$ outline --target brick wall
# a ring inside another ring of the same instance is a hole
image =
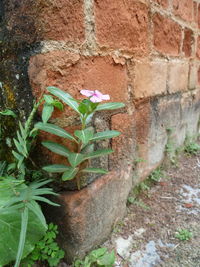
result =
[[[70,214],[68,230],[65,234],[69,240],[76,240],[76,245],[72,242],[65,245],[72,255],[86,251],[94,245],[99,244],[108,234],[114,221],[123,215],[127,196],[132,185],[143,179],[162,162],[165,154],[165,146],[168,141],[167,128],[173,128],[172,135],[175,148],[182,145],[186,136],[197,134],[200,110],[200,4],[200,0],[66,0],[33,0],[9,0],[6,5],[5,19],[8,30],[20,45],[30,47],[29,53],[24,56],[28,58],[28,68],[29,82],[36,97],[46,86],[51,85],[59,87],[78,97],[80,89],[99,90],[106,94],[110,94],[112,101],[123,101],[126,105],[126,109],[119,112],[99,114],[94,121],[96,127],[117,129],[121,131],[122,135],[112,141],[112,146],[116,152],[107,160],[110,170],[109,178],[102,177],[80,193],[66,193],[60,197],[65,204],[65,215]],[[73,114],[67,113],[56,121],[69,130],[75,123],[76,119]],[[111,206],[109,213],[94,207],[98,204],[104,207]],[[135,158],[142,158],[146,160],[138,164],[133,171],[134,162]],[[84,203],[84,210],[78,202]],[[97,223],[99,217],[104,223]],[[120,190],[116,193],[115,185]],[[91,228],[96,223],[98,228]],[[119,198],[114,197],[120,192]],[[91,218],[91,209],[94,214]]]
[[[160,111],[155,109],[153,102],[165,102],[174,103],[174,96],[179,98],[179,104],[183,105],[181,101],[185,94],[189,94],[194,105],[194,98],[198,101],[200,45],[200,1],[188,0],[128,0],[124,1],[120,0],[111,1],[107,0],[84,0],[65,1],[59,0],[57,1],[50,1],[45,5],[38,1],[37,10],[38,10],[36,27],[40,31],[36,41],[41,41],[41,49],[31,57],[29,67],[29,76],[32,87],[36,94],[48,85],[55,85],[70,92],[74,96],[78,97],[80,89],[85,88],[92,90],[98,89],[105,93],[110,93],[112,101],[122,101],[126,103],[126,111],[121,111],[123,115],[110,114],[109,122],[106,126],[123,131],[125,135],[113,140],[113,146],[116,150],[115,155],[110,157],[110,166],[121,166],[118,162],[132,162],[135,157],[145,157],[147,163],[140,166],[140,177],[146,176],[163,158],[164,152],[162,144],[158,159],[152,160],[155,156],[151,152],[152,147],[156,140],[151,142],[153,132],[152,127],[153,114]],[[168,121],[158,116],[162,125],[156,138],[161,138],[164,145],[167,138],[165,127],[177,127],[181,122]],[[185,118],[181,118],[185,134],[189,131]],[[126,128],[135,128],[127,137]],[[125,136],[128,141],[122,141]],[[134,151],[137,143],[138,150]],[[198,129],[196,124],[194,132]],[[69,128],[67,121],[65,126]],[[129,150],[127,154],[127,142]]]

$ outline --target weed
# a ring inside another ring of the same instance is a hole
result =
[[[167,136],[168,136],[167,143],[165,147],[165,151],[167,155],[167,157],[170,161],[172,164],[176,165],[177,161],[176,158],[176,154],[175,143],[173,139],[172,134],[174,130],[173,128],[166,128]]]
[[[60,261],[64,256],[64,251],[60,249],[58,245],[55,241],[56,237],[58,233],[57,228],[57,226],[52,223],[48,224],[48,229],[45,235],[42,240],[39,241],[36,245],[33,251],[27,257],[24,261],[22,265],[22,266],[27,267],[33,266],[36,261],[40,261],[48,263],[50,267],[57,266]]]
[[[137,163],[146,162],[146,160],[142,158],[136,158],[135,161],[136,165]]]
[[[184,150],[187,154],[192,155],[197,155],[197,154],[200,150],[200,145],[194,142],[195,141],[189,141],[191,142],[186,142],[186,144]]]
[[[77,259],[73,264],[73,267],[89,267],[94,266],[99,267],[97,266],[106,267],[111,267],[114,265],[115,261],[115,255],[113,250],[110,254],[107,250],[107,248],[100,248],[90,252],[84,259],[85,260],[81,260]]]
[[[179,229],[175,235],[175,237],[182,241],[187,241],[191,239],[193,235],[192,232],[188,231],[190,230],[184,229]]]
[[[142,208],[147,211],[148,210],[150,210],[150,207],[146,205],[143,201],[133,197],[129,197],[127,201],[128,201],[129,204],[133,204],[137,206]]]
[[[149,178],[151,181],[158,182],[159,182],[164,175],[163,170],[160,168],[155,169],[149,176]]]
[[[112,232],[113,230],[113,233],[120,233],[122,228],[124,224],[122,221],[118,221],[118,222],[114,224],[113,228]]]

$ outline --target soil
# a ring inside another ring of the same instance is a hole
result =
[[[177,166],[172,166],[166,170],[159,181],[154,184],[149,190],[144,190],[137,201],[127,206],[127,215],[123,221],[117,224],[114,228],[110,239],[104,245],[111,249],[115,249],[117,256],[116,266],[146,267],[160,266],[165,267],[200,267],[200,221],[199,217],[200,213],[200,152],[197,156],[182,155],[179,160]],[[176,237],[176,232],[181,229],[187,230],[192,233],[192,237],[188,240],[182,241]]]

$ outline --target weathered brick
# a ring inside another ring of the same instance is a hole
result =
[[[149,133],[150,129],[151,119],[151,109],[150,100],[148,99],[147,99],[140,101],[140,100],[135,103],[136,105],[136,109],[134,113],[134,119],[136,127],[136,143],[142,144],[146,144],[146,143],[148,140]]]
[[[134,129],[135,123],[131,115],[125,114],[117,114],[112,116],[111,121],[111,128],[114,130],[120,131],[121,135],[117,137],[112,139],[112,147],[114,151],[114,152],[110,157],[111,161],[111,165],[117,167],[115,168],[119,168],[122,164],[123,168],[128,165],[132,165],[135,152],[135,136]]]
[[[190,57],[192,54],[192,46],[194,42],[194,40],[193,31],[190,29],[186,28],[184,31],[184,37],[183,44],[183,48],[182,48],[184,53],[186,57]]]
[[[96,34],[98,43],[102,46],[119,49],[130,50],[136,54],[143,55],[147,54],[148,48],[148,7],[144,4],[138,1],[124,0],[125,1],[117,0],[113,1],[107,0],[95,0],[95,8],[96,30]]]
[[[61,51],[54,51],[34,56],[30,59],[29,73],[30,81],[35,92],[38,96],[43,88],[50,85],[55,86],[67,91],[75,97],[80,99],[80,95],[79,91],[84,88],[91,90],[99,90],[111,96],[111,101],[119,101],[126,102],[128,98],[127,86],[128,80],[125,65],[115,64],[112,58],[108,56],[106,57],[81,57],[77,54],[73,54],[63,50]]]
[[[196,52],[196,55],[199,60],[200,58],[200,34],[197,38]]]
[[[192,62],[190,63],[189,74],[189,89],[195,89],[197,87],[198,79],[198,70],[196,62]]]
[[[49,40],[61,40],[79,42],[83,41],[85,33],[84,32],[84,0],[58,0],[56,1],[40,1],[39,8],[39,14],[38,23],[41,28],[42,39]]]
[[[76,256],[82,257],[90,250],[97,246],[106,240],[111,232],[114,224],[123,218],[125,214],[127,198],[132,186],[132,166],[117,171],[113,171],[106,175],[98,179],[87,187],[80,191],[68,192],[60,192],[57,202],[61,204],[60,208],[47,207],[49,220],[55,222],[59,227],[61,233],[58,238],[62,247],[66,252],[66,259],[70,262],[72,262]]]
[[[22,1],[14,0],[8,0],[6,1],[5,10],[5,24],[8,31],[12,37],[13,38],[13,42],[23,43],[27,43],[29,44],[34,42],[39,38],[39,34],[37,26],[38,12],[38,4],[33,0],[20,0]]]
[[[37,1],[31,0],[8,0],[8,3],[6,5],[6,16],[7,26],[12,36],[15,36],[15,41],[26,42],[31,43],[36,41],[47,40],[62,40],[74,42],[79,43],[84,40],[84,11],[83,0],[68,0],[46,1],[41,0]]]
[[[139,62],[135,63],[135,74],[131,74],[135,77],[133,86],[134,90],[134,94],[135,98],[144,98],[148,97],[162,94],[166,92],[167,70],[167,63],[163,61],[157,60],[159,61],[145,62]]]
[[[181,39],[181,26],[177,23],[172,20],[161,15],[157,13],[156,13],[153,18],[154,30],[154,45],[156,50],[162,53],[163,53],[176,56],[179,55],[180,51]]]
[[[193,0],[173,0],[173,6],[174,14],[179,17],[183,19],[184,20],[191,22],[193,19]]]
[[[162,7],[167,8],[168,6],[168,0],[152,0],[155,2],[162,6]]]
[[[187,62],[175,61],[169,63],[169,75],[168,88],[170,93],[174,93],[180,91],[186,91],[188,88],[188,79],[189,69],[189,65]]]
[[[198,69],[198,74],[197,72],[198,78],[198,85],[200,85],[200,66]]]

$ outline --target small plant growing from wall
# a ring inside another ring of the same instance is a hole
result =
[[[40,122],[35,125],[36,128],[41,130],[66,139],[74,143],[76,148],[75,151],[70,151],[67,147],[52,141],[45,141],[41,143],[51,151],[62,156],[66,157],[66,164],[55,164],[43,167],[44,170],[50,173],[62,173],[62,180],[65,181],[76,179],[78,189],[80,190],[81,186],[81,175],[85,173],[93,173],[106,174],[107,170],[100,168],[95,168],[90,166],[90,159],[96,158],[107,155],[114,151],[110,148],[94,150],[94,142],[101,140],[109,139],[118,136],[121,132],[111,130],[95,133],[93,127],[88,126],[94,113],[103,110],[112,110],[124,107],[123,103],[114,102],[102,104],[99,103],[104,100],[108,100],[110,99],[109,95],[104,95],[98,91],[81,90],[81,94],[88,97],[82,100],[76,100],[69,94],[55,87],[47,87],[48,91],[53,95],[59,98],[62,102],[66,104],[78,113],[81,123],[81,130],[75,130],[73,135],[62,128],[54,124],[48,123],[48,121],[53,111],[55,100],[49,95],[44,95],[45,102],[42,114],[42,118],[43,122]]]
[[[0,266],[4,266],[12,262],[14,267],[19,267],[22,259],[26,257],[34,248],[36,244],[45,234],[47,230],[47,226],[45,218],[38,202],[44,202],[52,205],[59,206],[45,197],[45,195],[56,195],[51,188],[45,186],[52,180],[46,179],[30,182],[30,178],[28,174],[28,165],[27,163],[30,159],[29,155],[32,147],[32,144],[38,133],[32,129],[32,123],[34,116],[41,101],[34,104],[33,110],[24,125],[19,121],[19,129],[16,133],[16,137],[10,141],[15,148],[12,152],[14,157],[11,162],[4,161],[0,161],[0,231],[1,235],[0,250]],[[16,117],[16,115],[11,111],[7,110],[0,113],[0,115]],[[6,142],[1,138],[0,138],[1,142]]]

